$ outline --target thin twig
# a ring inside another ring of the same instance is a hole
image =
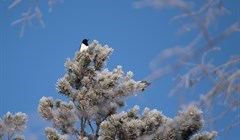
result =
[[[92,125],[90,121],[88,119],[88,125],[90,126],[93,136],[95,135],[94,132],[95,132]]]

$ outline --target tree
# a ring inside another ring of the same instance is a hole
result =
[[[110,71],[106,68],[104,68],[107,59],[113,50],[106,45],[102,47],[97,41],[93,41],[87,50],[76,52],[73,60],[67,59],[65,65],[67,71],[63,78],[59,79],[56,85],[58,90],[59,94],[66,96],[69,102],[66,102],[59,99],[54,100],[50,97],[42,97],[39,104],[38,111],[39,113],[45,120],[52,121],[54,128],[49,127],[44,130],[48,139],[53,140],[59,139],[64,140],[74,136],[77,139],[123,139],[121,140],[130,139],[177,139],[181,140],[188,139],[213,139],[217,134],[215,131],[211,132],[206,132],[194,135],[197,132],[203,127],[202,111],[193,105],[189,105],[174,118],[169,118],[165,116],[160,112],[156,110],[150,110],[146,107],[141,115],[138,114],[138,105],[126,112],[117,113],[117,109],[123,107],[124,103],[123,99],[147,88],[149,84],[142,81],[136,81],[132,79],[134,73],[130,72],[124,73],[121,66],[117,66],[113,71]]]

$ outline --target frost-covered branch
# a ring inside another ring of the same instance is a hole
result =
[[[165,116],[160,112],[156,110],[150,110],[146,107],[140,117],[137,113],[139,107],[137,106],[127,112],[122,112],[118,114],[115,114],[111,116],[105,121],[101,123],[99,134],[100,134],[99,140],[107,140],[118,139],[122,140],[129,139],[146,140],[144,139],[159,140],[165,140],[169,139],[176,140],[183,140],[190,139],[192,136],[194,134],[201,129],[202,125],[203,127],[202,113],[199,109],[192,105],[190,105],[182,111],[174,118],[169,118]],[[212,139],[216,136],[216,132],[212,133],[206,132],[204,136]],[[191,139],[196,139],[196,137],[202,137],[203,134],[197,134]]]
[[[22,140],[24,139],[20,134],[19,136],[20,131],[21,133],[24,129],[25,131],[27,119],[27,115],[24,113],[19,112],[14,114],[14,115],[9,112],[8,112],[4,115],[3,120],[0,117],[0,139],[6,138],[8,140]]]
[[[26,11],[19,14],[22,16],[18,19],[14,20],[11,24],[12,26],[16,26],[16,25],[20,24],[21,28],[20,29],[20,37],[23,37],[25,32],[26,27],[28,26],[32,26],[32,22],[35,21],[39,27],[45,28],[45,24],[43,18],[43,17],[40,6],[41,5],[39,1],[37,0],[28,0],[30,1],[26,2],[28,5],[28,9],[23,9],[23,11]],[[17,8],[19,4],[24,3],[22,0],[12,0],[11,2],[5,1],[3,2],[7,3],[8,7],[9,10],[13,10]],[[48,11],[51,12],[52,12],[53,6],[57,4],[58,3],[63,3],[63,0],[46,0],[47,3],[49,7]]]
[[[206,109],[209,114],[210,109],[215,102],[219,101],[223,103],[221,107],[223,111],[216,117],[210,118],[211,122],[216,122],[216,119],[222,118],[229,113],[233,113],[237,108],[239,111],[239,97],[240,93],[239,86],[239,65],[240,63],[239,54],[233,54],[236,56],[229,56],[229,59],[222,64],[216,65],[213,57],[209,53],[216,50],[220,51],[225,46],[221,44],[225,39],[230,38],[236,33],[240,31],[240,23],[238,19],[228,22],[228,26],[223,30],[211,30],[216,27],[216,25],[220,23],[220,19],[224,16],[231,14],[231,11],[225,8],[222,0],[211,0],[194,2],[185,0],[136,0],[133,5],[136,8],[150,7],[159,9],[168,8],[177,8],[181,13],[170,19],[171,23],[178,21],[181,27],[177,32],[180,33],[191,33],[195,34],[195,37],[189,41],[188,45],[180,45],[176,44],[176,46],[162,51],[150,64],[150,66],[154,71],[146,78],[151,82],[171,73],[177,73],[175,79],[176,84],[170,92],[170,94],[179,93],[187,93],[202,86],[201,82],[206,84],[206,80],[212,86],[201,95],[197,103]],[[237,43],[236,46],[226,46],[236,50],[238,46]],[[206,56],[211,57],[208,60]],[[229,4],[229,1],[224,2]]]
[[[45,130],[46,135],[48,139],[49,140],[68,140],[69,139],[67,135],[62,135],[57,132],[54,128],[47,127]]]

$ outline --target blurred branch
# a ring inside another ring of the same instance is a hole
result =
[[[238,22],[229,27],[223,32],[211,41],[204,45],[191,52],[191,50],[188,50],[187,54],[189,55],[184,55],[184,53],[186,54],[186,50],[183,50],[189,47],[190,46],[188,46],[181,49],[179,48],[176,52],[176,47],[172,52],[170,48],[169,50],[163,52],[163,53],[159,55],[162,56],[158,58],[160,58],[160,62],[168,57],[173,56],[177,54],[182,54],[178,57],[180,57],[177,61],[172,64],[166,66],[162,68],[160,68],[148,76],[146,79],[150,81],[153,81],[172,72],[173,72],[183,66],[184,66],[184,62],[186,62],[195,59],[200,55],[211,48],[212,47],[216,45],[222,41],[233,33],[239,31],[240,29],[240,23]],[[196,38],[194,42],[197,42],[198,38],[200,37]],[[155,59],[154,61],[156,61]]]
[[[38,0],[29,0],[31,1],[27,2],[28,6],[27,12],[24,12],[22,13],[20,18],[18,19],[17,19],[11,23],[12,26],[16,26],[16,25],[20,24],[20,37],[23,37],[25,32],[26,27],[27,25],[32,26],[32,21],[35,20],[37,25],[38,25],[43,28],[45,28],[45,24],[44,22],[42,13],[39,7],[39,5],[40,5]],[[48,11],[51,12],[52,12],[53,6],[57,4],[58,3],[63,3],[63,0],[46,0],[48,3],[49,8]],[[8,5],[8,9],[11,10],[15,9],[21,3],[23,3],[22,0],[14,0]],[[3,1],[6,3],[7,3],[7,1]]]
[[[14,0],[8,7],[8,9],[12,9],[13,8],[21,2],[21,0]]]
[[[214,105],[213,101],[217,101],[217,97],[223,100],[226,107],[222,109],[222,113],[217,117],[214,120],[223,118],[226,114],[233,112],[234,108],[239,109],[239,102],[240,86],[239,82],[240,77],[239,73],[240,55],[232,57],[222,65],[215,66],[212,60],[207,61],[206,57],[210,52],[221,50],[222,46],[220,47],[221,42],[227,38],[231,37],[232,34],[240,31],[240,21],[235,21],[224,30],[214,36],[210,35],[213,34],[211,28],[214,23],[216,23],[219,17],[224,14],[230,14],[232,13],[223,7],[222,0],[209,0],[195,3],[191,1],[181,0],[171,0],[167,1],[163,0],[140,0],[133,3],[134,8],[138,8],[149,7],[162,9],[170,7],[177,8],[181,11],[181,14],[171,18],[169,22],[179,21],[182,26],[181,31],[192,31],[193,27],[198,32],[197,36],[187,45],[180,47],[179,46],[167,49],[161,52],[156,59],[155,59],[150,63],[150,67],[153,68],[153,72],[145,78],[152,82],[162,77],[172,73],[177,73],[177,77],[175,78],[176,84],[169,93],[173,94],[182,90],[188,90],[197,87],[197,84],[207,79],[210,83],[212,87],[202,95],[197,103],[202,106],[207,108],[208,111]],[[193,9],[193,5],[197,7],[197,10]],[[190,22],[187,25],[184,21]]]

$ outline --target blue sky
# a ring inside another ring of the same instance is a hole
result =
[[[12,9],[7,9],[9,2],[0,1],[0,96],[0,117],[8,111],[15,113],[19,111],[27,113],[29,116],[28,128],[26,138],[34,137],[34,135],[42,136],[44,132],[44,126],[49,124],[41,120],[37,113],[37,109],[40,98],[44,96],[50,96],[55,99],[62,98],[57,92],[55,86],[57,79],[62,77],[65,73],[64,63],[67,57],[73,58],[83,38],[89,38],[91,41],[95,39],[103,45],[107,44],[115,50],[108,60],[107,67],[110,71],[120,64],[125,72],[133,71],[135,80],[142,80],[152,72],[148,64],[163,50],[167,48],[176,46],[178,44],[185,44],[191,40],[194,33],[184,37],[177,36],[176,31],[179,27],[179,22],[169,23],[170,18],[178,13],[178,9],[165,10],[161,10],[150,8],[137,9],[133,7],[132,1],[116,1],[106,0],[102,1],[65,1],[54,6],[52,12],[48,14],[48,6],[46,1],[43,1],[38,4],[43,16],[46,27],[42,28],[34,23],[31,27],[27,27],[22,38],[19,37],[20,25],[11,26],[11,22],[19,18],[21,13],[26,11],[28,2],[24,1]],[[179,107],[176,96],[169,96],[168,93],[172,85],[172,75],[154,81],[146,91],[139,93],[139,96],[127,99],[127,105],[124,109],[132,108],[135,104],[140,106],[141,110],[145,107],[152,109],[156,108],[162,111],[166,115],[172,117],[176,115]],[[221,63],[228,59],[231,54],[240,54],[239,45],[239,33],[235,33],[230,39],[226,39],[222,44],[225,48],[220,52],[218,52],[217,63]],[[232,12],[230,16],[225,16],[219,22],[217,26],[220,29],[225,29],[229,23],[240,20],[239,1],[235,0],[226,4],[226,7]],[[233,137],[239,136],[239,129],[228,134],[222,135],[222,137],[234,139]],[[206,85],[202,88],[208,87]]]

